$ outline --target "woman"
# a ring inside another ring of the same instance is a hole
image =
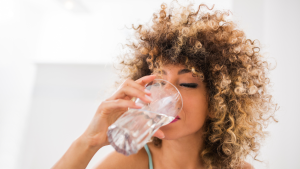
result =
[[[178,88],[182,95],[184,104],[182,110],[179,114],[179,120],[162,127],[155,133],[153,139],[135,155],[127,156],[113,152],[95,168],[101,169],[126,168],[132,169],[136,168],[175,169],[179,168],[194,169],[210,169],[214,168],[221,169],[249,169],[254,167],[244,161],[249,154],[257,157],[261,141],[267,135],[263,129],[271,119],[277,122],[273,115],[277,108],[277,104],[273,103],[272,97],[268,92],[269,78],[267,77],[269,68],[267,63],[259,52],[259,44],[246,38],[244,32],[238,29],[232,21],[225,20],[229,13],[218,11],[202,12],[203,8],[208,9],[205,5],[200,5],[197,11],[192,10],[193,5],[168,10],[164,3],[159,13],[154,15],[152,27],[140,26],[136,30],[137,40],[129,45],[133,52],[131,57],[124,58],[122,62],[125,74],[122,76],[125,80],[111,97],[101,103],[91,123],[85,132],[75,141],[64,155],[53,168],[85,168],[95,153],[102,147],[109,144],[106,134],[108,127],[123,113],[129,108],[140,108],[131,100],[134,96],[146,102],[151,102],[151,94],[143,86],[157,77],[168,80]]]

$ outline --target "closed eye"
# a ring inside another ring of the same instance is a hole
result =
[[[182,86],[190,88],[195,88],[199,85],[198,84],[194,83],[181,83],[180,86]]]

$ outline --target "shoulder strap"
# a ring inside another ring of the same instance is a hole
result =
[[[147,144],[146,143],[144,147],[148,155],[149,163],[149,169],[153,169],[152,158],[151,153],[149,149]]]

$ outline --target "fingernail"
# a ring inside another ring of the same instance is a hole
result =
[[[143,90],[147,93],[151,94],[151,92],[147,89]]]
[[[152,98],[147,95],[144,96],[148,99],[148,100],[152,102],[154,100]]]
[[[143,107],[144,105],[140,103],[135,103],[135,105],[139,107]]]

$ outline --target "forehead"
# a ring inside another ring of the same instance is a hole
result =
[[[192,74],[191,71],[192,70],[187,69],[187,67],[183,65],[177,65],[167,64],[169,65],[164,65],[156,69],[154,69],[154,73],[156,73],[164,75],[173,74],[179,75],[188,74]]]
[[[198,73],[194,74],[192,71],[187,68],[187,66],[180,64],[176,65],[172,64],[165,64],[158,68],[154,68],[153,72],[154,74],[158,74],[159,76],[166,75],[171,75],[169,74],[177,75],[181,76],[182,75],[185,77],[192,77],[194,79],[198,80],[203,81],[203,79],[201,79]]]
[[[160,67],[158,68],[165,71],[174,71],[183,69],[187,69],[188,68],[184,65],[180,65],[166,64],[168,65],[163,65]]]

